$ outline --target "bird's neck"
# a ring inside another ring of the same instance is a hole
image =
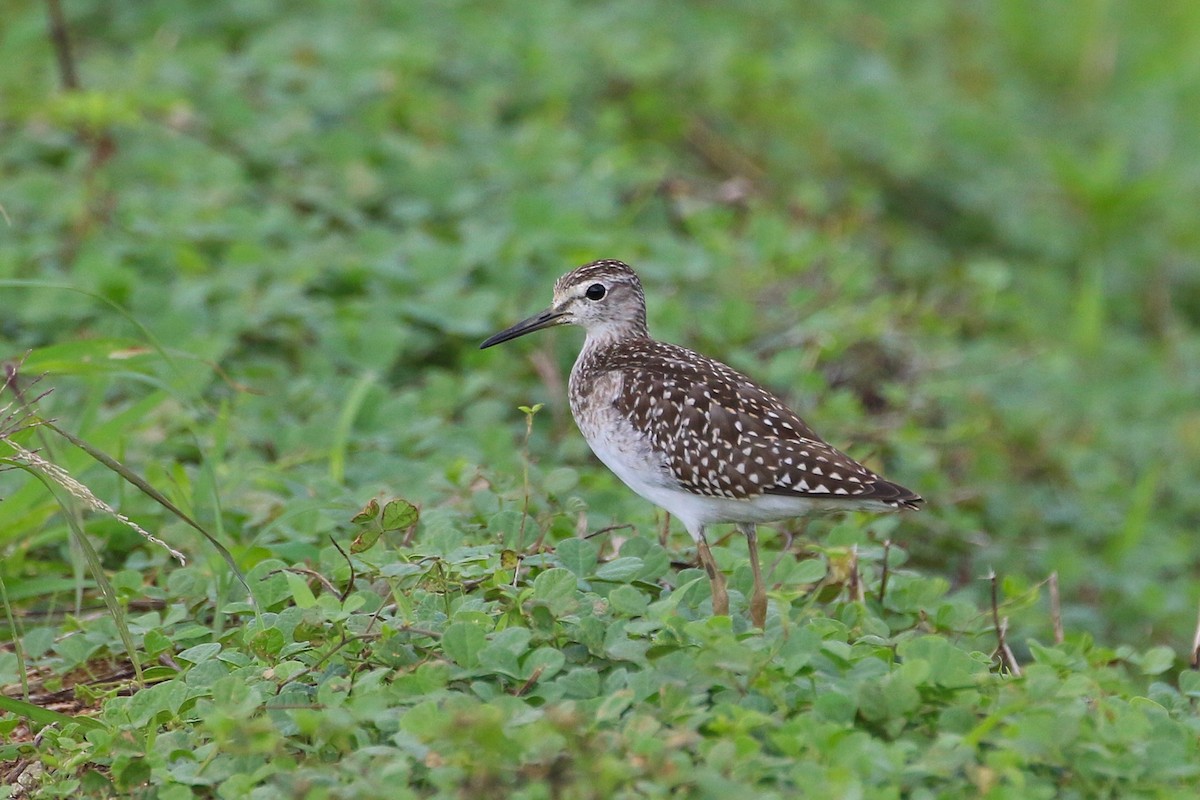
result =
[[[614,359],[619,359],[619,348],[649,339],[644,327],[639,331],[628,327],[606,326],[593,326],[587,330],[585,341],[571,370],[569,381],[569,394],[572,410],[578,420],[584,401],[591,396],[597,379],[607,373]]]
[[[626,321],[590,326],[586,332],[586,336],[581,355],[581,359],[586,356],[595,354],[609,348],[631,340],[644,339],[649,338],[649,334],[644,322],[637,324],[632,324]]]

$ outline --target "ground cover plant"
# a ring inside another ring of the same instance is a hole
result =
[[[1200,250],[1192,212],[1200,175],[1198,10],[1191,3],[833,3],[184,3],[14,2],[0,29],[0,473],[0,605],[0,783],[9,797],[791,797],[1181,797],[1200,788],[1194,647],[1200,494],[1190,490],[1200,449]],[[713,548],[730,577],[733,615],[715,618],[688,537],[596,463],[569,421],[563,382],[580,338],[564,330],[481,354],[483,336],[543,306],[559,273],[599,256],[629,260],[646,281],[652,332],[721,358],[777,390],[836,444],[928,498],[920,515],[797,521],[761,531],[772,601],[765,632],[747,625],[745,544],[733,535]]]

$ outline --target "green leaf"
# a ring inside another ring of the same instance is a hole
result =
[[[927,665],[929,680],[943,687],[959,687],[971,685],[977,676],[988,673],[989,663],[986,657],[976,658],[966,651],[937,636],[924,636],[913,639],[906,639],[897,646],[897,655],[904,661],[920,661]]]
[[[496,674],[515,679],[524,678],[517,654],[508,649],[490,644],[479,651],[477,661],[471,665],[480,667],[490,673]]]
[[[1174,667],[1176,655],[1172,648],[1164,645],[1149,649],[1136,660],[1143,674],[1148,675],[1159,675]]]
[[[599,674],[596,669],[589,667],[575,667],[559,677],[556,682],[563,688],[567,696],[580,699],[587,699],[595,697],[599,694],[601,684]]]
[[[599,552],[599,545],[589,539],[573,538],[563,540],[557,544],[555,551],[557,557],[562,565],[580,578],[589,577],[596,565]]]
[[[650,599],[648,595],[633,586],[626,584],[622,584],[611,591],[608,596],[609,603],[614,611],[625,616],[639,616],[644,614],[650,603]]]
[[[383,529],[373,525],[363,528],[351,543],[350,548],[350,552],[356,554],[366,552],[376,544],[383,534]]]
[[[579,482],[579,475],[576,470],[568,467],[559,467],[546,474],[542,481],[542,488],[548,495],[555,496],[564,494],[575,488]]]
[[[0,695],[0,710],[28,719],[40,725],[68,725],[75,722],[86,729],[104,730],[108,727],[98,720],[84,716],[74,716],[66,714],[10,697]]]
[[[645,581],[655,581],[669,572],[671,563],[670,554],[662,547],[658,543],[644,537],[632,537],[624,542],[619,555],[642,558],[643,566],[636,578]]]
[[[521,678],[527,680],[537,673],[540,681],[550,680],[562,669],[566,660],[561,650],[553,647],[541,647],[527,655],[521,665]]]
[[[601,703],[595,713],[596,720],[601,722],[614,720],[620,717],[632,704],[634,697],[632,690],[622,689],[608,695]]]
[[[869,680],[860,685],[857,698],[859,711],[867,720],[882,721],[905,717],[916,709],[920,702],[920,694],[913,679],[904,672],[898,670],[874,680]]]
[[[789,636],[781,646],[777,656],[779,663],[785,674],[793,675],[808,664],[820,653],[822,642],[821,634],[807,627]]]
[[[291,586],[284,572],[288,565],[279,559],[268,559],[255,565],[247,574],[247,580],[252,588],[259,602],[263,607],[268,608],[291,599]]]
[[[387,502],[383,508],[381,519],[381,527],[386,532],[404,531],[419,521],[419,511],[416,506],[406,500],[397,498]]]
[[[279,655],[286,643],[286,639],[282,631],[276,627],[269,627],[257,631],[252,635],[247,643],[252,652],[261,659],[272,662]]]
[[[380,511],[380,505],[378,499],[372,498],[361,510],[351,517],[351,522],[357,524],[363,524],[378,518]]]
[[[595,573],[595,579],[616,582],[626,581],[635,577],[644,569],[644,563],[641,558],[633,557],[619,557],[599,566]]]
[[[577,580],[574,573],[564,568],[551,568],[539,574],[533,581],[533,600],[545,605],[557,617],[571,612],[578,607]]]
[[[503,549],[500,554],[500,565],[502,570],[509,571],[519,568],[520,563],[520,556],[515,550],[509,549]]]
[[[138,727],[144,727],[152,722],[159,713],[165,714],[168,719],[176,714],[182,705],[189,697],[190,689],[182,680],[170,680],[144,688],[132,694],[126,709],[132,723]]]
[[[146,758],[135,757],[125,762],[119,770],[114,772],[117,786],[124,790],[132,792],[149,783],[152,773],[150,764]]]
[[[642,568],[635,577],[638,581],[654,582],[668,574],[671,569],[671,559],[670,554],[656,543],[651,543],[651,547],[640,557],[643,562]]]
[[[174,644],[162,631],[155,629],[147,631],[143,637],[143,647],[148,656],[155,656],[170,649]]]
[[[655,616],[676,614],[680,605],[686,600],[691,603],[699,602],[699,598],[707,589],[709,582],[707,576],[699,575],[679,585],[666,597],[654,604]]]
[[[624,622],[619,622],[608,629],[605,642],[605,652],[610,658],[644,664],[646,651],[650,648],[650,642],[644,639],[635,639],[630,637],[626,631]]]
[[[826,576],[828,568],[824,559],[818,557],[808,559],[798,562],[788,575],[789,580],[797,584],[811,584],[819,582]]]
[[[298,608],[312,608],[316,603],[316,599],[308,584],[306,577],[287,570],[284,574],[290,590],[293,601]]]
[[[493,636],[488,648],[502,649],[516,656],[521,656],[527,652],[533,633],[527,628],[519,627],[513,627],[500,631]]]
[[[848,725],[852,723],[859,708],[854,699],[840,692],[827,691],[818,695],[814,703],[814,710],[828,721],[843,725]]]
[[[471,623],[455,622],[447,626],[442,635],[442,646],[447,656],[459,666],[466,669],[475,668],[479,663],[479,654],[487,644],[485,633],[481,628]]]
[[[215,657],[222,649],[222,645],[216,642],[200,644],[184,650],[175,655],[177,659],[181,659],[195,664],[199,664],[210,659]]]

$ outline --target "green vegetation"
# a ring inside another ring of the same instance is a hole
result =
[[[9,797],[601,798],[704,797],[1037,798],[1182,797],[1200,790],[1200,675],[1188,668],[1198,601],[1200,431],[1200,125],[1200,6],[1188,1],[839,2],[241,3],[63,3],[79,86],[64,88],[42,1],[14,0],[0,28],[0,352],[10,376],[0,393],[1,759]],[[729,573],[734,616],[714,618],[689,539],[598,465],[572,426],[562,384],[580,335],[563,330],[479,353],[482,337],[545,305],[554,277],[599,256],[629,260],[647,283],[653,332],[721,358],[782,392],[829,439],[928,498],[921,514],[815,520],[762,531],[773,590],[766,632],[747,626],[745,544],[734,536],[713,549]],[[64,487],[47,463],[65,469],[102,502],[188,557],[187,563]]]

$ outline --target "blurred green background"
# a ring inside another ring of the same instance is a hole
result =
[[[592,459],[568,418],[563,382],[581,335],[561,330],[481,354],[483,336],[544,306],[555,277],[581,262],[607,256],[633,263],[647,284],[652,332],[722,359],[779,391],[827,438],[927,497],[928,510],[902,519],[813,522],[809,541],[895,538],[919,570],[981,597],[994,567],[1012,598],[1058,571],[1067,630],[1115,643],[1189,645],[1196,613],[1200,515],[1200,225],[1200,4],[1102,1],[740,3],[730,2],[64,2],[80,87],[64,90],[41,2],[11,0],[0,33],[0,353],[52,391],[42,405],[61,425],[119,456],[222,535],[247,566],[268,555],[304,559],[366,499],[384,488],[421,505],[426,528],[470,522],[484,542],[521,508],[524,422],[517,405],[545,402],[530,439],[537,532],[556,540],[577,530],[629,522],[653,536],[659,517]],[[0,473],[0,534],[7,580],[66,573],[66,530],[41,486]],[[208,552],[187,529],[80,457],[62,456],[98,493],[191,553]],[[96,520],[110,565],[142,567],[165,558],[119,526]],[[1044,600],[1012,623],[1023,634],[1049,637]]]

